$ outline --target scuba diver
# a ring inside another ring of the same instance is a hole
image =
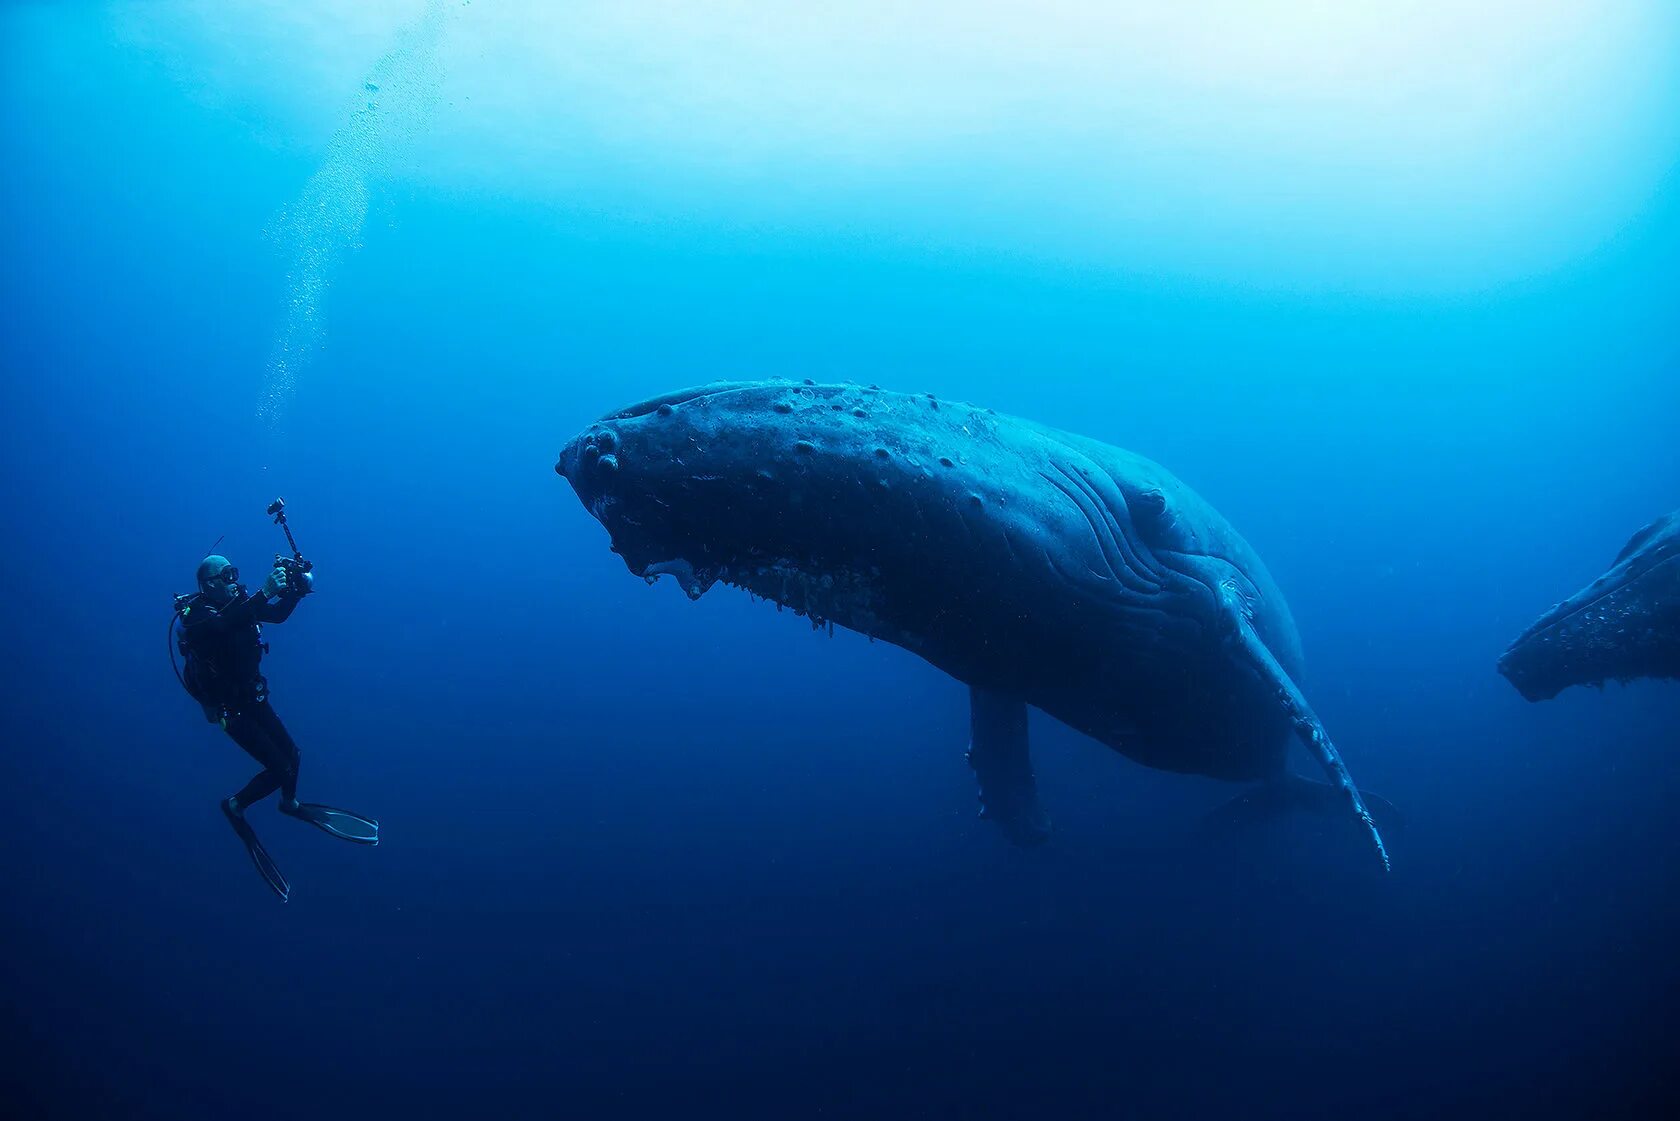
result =
[[[179,633],[170,651],[184,655],[184,669],[176,669],[182,684],[201,706],[208,721],[219,724],[234,741],[264,767],[245,787],[222,801],[221,809],[246,847],[259,873],[284,903],[289,897],[289,885],[245,818],[245,809],[279,790],[281,812],[310,823],[333,836],[359,844],[377,845],[379,837],[378,821],[342,809],[296,800],[300,751],[269,702],[267,684],[258,667],[268,645],[261,638],[261,623],[284,623],[313,587],[312,565],[298,554],[293,541],[294,556],[277,555],[275,565],[257,592],[247,592],[239,582],[239,570],[225,557],[215,553],[202,560],[196,571],[197,594],[178,596],[171,631],[179,624]],[[283,502],[278,499],[268,510],[284,528]]]

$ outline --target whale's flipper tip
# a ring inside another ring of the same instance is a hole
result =
[[[1235,597],[1235,591],[1227,587],[1220,590],[1231,633],[1248,653],[1259,670],[1275,685],[1277,693],[1297,734],[1324,770],[1331,784],[1362,823],[1386,872],[1392,870],[1391,860],[1379,828],[1334,744],[1299,688],[1255,630],[1252,622]]]
[[[1287,772],[1275,778],[1252,785],[1230,800],[1209,812],[1203,820],[1208,827],[1218,830],[1247,827],[1294,813],[1304,813],[1326,816],[1345,812],[1346,805],[1343,793],[1334,785]],[[1361,788],[1359,792],[1373,823],[1383,832],[1396,833],[1404,829],[1404,820],[1399,810],[1382,796]]]
[[[1257,784],[1206,814],[1202,819],[1201,828],[1204,834],[1221,838],[1240,833],[1297,813],[1305,813],[1322,817],[1338,817],[1346,811],[1346,796],[1339,787],[1286,772],[1272,780]],[[1395,834],[1403,828],[1403,819],[1399,812],[1386,798],[1360,789],[1359,793],[1366,812],[1361,815],[1361,825],[1372,839],[1387,871],[1391,868],[1383,833]]]

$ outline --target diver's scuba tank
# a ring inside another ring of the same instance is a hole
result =
[[[208,722],[217,723],[222,717],[221,706],[212,702],[199,680],[197,659],[193,657],[182,624],[194,608],[194,602],[199,598],[197,593],[174,595],[174,606],[168,628],[169,655],[172,668],[183,689],[200,705]],[[177,653],[185,661],[185,672],[177,661]]]

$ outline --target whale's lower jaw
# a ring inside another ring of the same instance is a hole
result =
[[[882,612],[879,591],[880,572],[848,570],[813,572],[791,560],[781,558],[698,566],[684,558],[649,563],[636,573],[651,583],[670,575],[691,599],[697,599],[719,584],[745,591],[755,600],[763,599],[810,621],[813,629],[832,629],[838,626],[915,651],[923,644],[917,637],[894,625]]]
[[[734,565],[720,576],[724,582],[811,620],[814,628],[841,626],[873,638],[883,638],[905,646],[904,636],[879,613],[878,572],[858,572],[846,570],[813,574],[788,561],[773,561],[754,565]]]

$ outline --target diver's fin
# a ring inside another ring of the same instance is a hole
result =
[[[379,843],[379,824],[376,820],[346,810],[314,803],[295,803],[289,807],[282,803],[283,811],[310,823],[333,836],[350,842],[373,846]]]
[[[966,757],[980,784],[981,817],[997,822],[1010,842],[1025,848],[1043,843],[1051,836],[1051,819],[1039,801],[1029,754],[1026,705],[1021,699],[971,686],[971,745]]]
[[[1223,583],[1219,589],[1221,604],[1231,628],[1230,637],[1247,652],[1263,676],[1273,683],[1279,701],[1292,721],[1295,731],[1325,771],[1331,783],[1363,823],[1385,870],[1390,869],[1390,860],[1379,830],[1337,750],[1314,712],[1297,686],[1256,632],[1235,588]]]
[[[1339,814],[1345,811],[1345,797],[1340,789],[1330,784],[1308,779],[1291,773],[1286,773],[1273,780],[1257,784],[1205,816],[1203,825],[1211,831],[1224,832],[1256,825],[1283,815],[1299,812],[1326,815]],[[1362,789],[1358,794],[1381,829],[1393,836],[1402,830],[1404,822],[1398,810],[1383,797]]]
[[[278,896],[283,903],[289,901],[289,885],[245,818],[242,811],[237,808],[232,798],[222,800],[222,809],[234,830],[244,844],[258,871],[268,885]]]

